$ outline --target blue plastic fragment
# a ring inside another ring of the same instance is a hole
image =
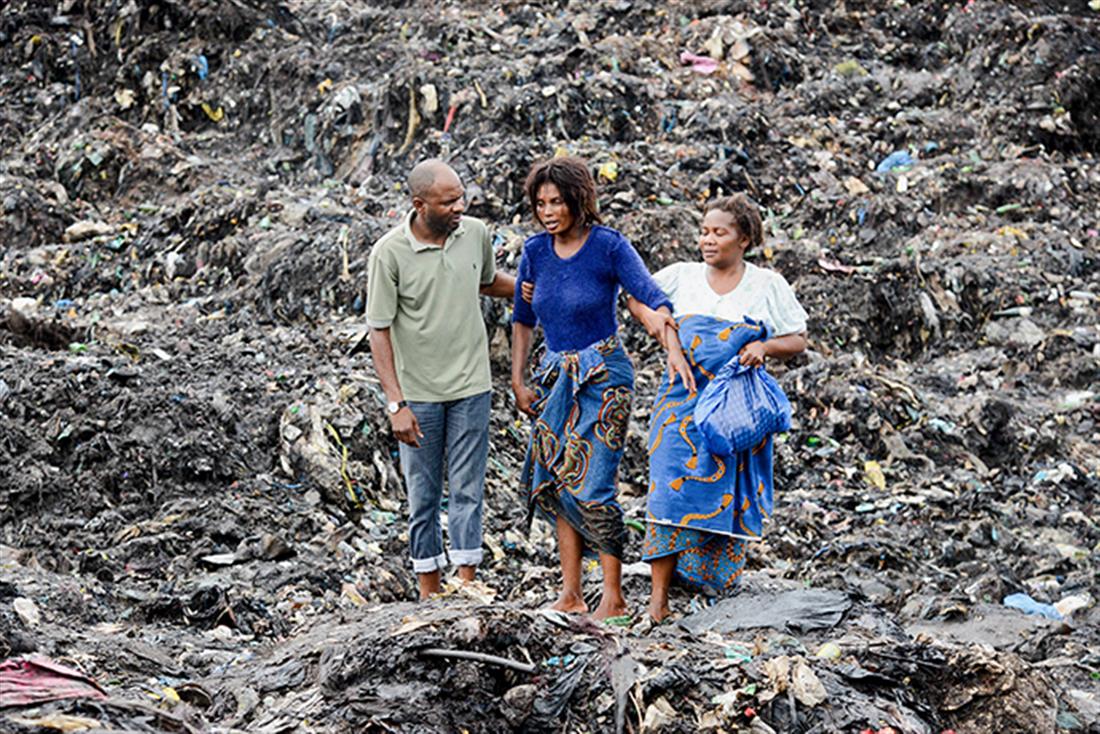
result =
[[[876,172],[881,173],[886,173],[898,168],[910,166],[915,162],[907,151],[902,150],[893,152],[877,165]]]
[[[1020,610],[1029,615],[1037,615],[1060,622],[1064,617],[1053,605],[1045,604],[1032,599],[1029,595],[1022,593],[1015,593],[1005,597],[1003,601],[1004,605],[1008,607]]]
[[[567,667],[575,661],[576,657],[570,653],[563,656],[553,656],[544,661],[543,665],[546,667]]]
[[[675,107],[671,107],[662,117],[660,125],[664,133],[669,133],[676,127],[678,120],[678,112]]]

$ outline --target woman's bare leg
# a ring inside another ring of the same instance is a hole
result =
[[[671,613],[668,601],[668,592],[676,566],[678,554],[673,554],[650,561],[652,587],[648,610],[649,616],[656,622],[660,622]]]
[[[626,614],[628,609],[622,593],[621,578],[622,561],[613,555],[601,552],[600,561],[603,573],[603,584],[601,602],[591,617],[597,621]]]
[[[556,524],[563,583],[561,594],[551,608],[564,612],[583,613],[589,611],[583,597],[581,581],[581,565],[583,549],[583,537],[560,514],[556,520]]]

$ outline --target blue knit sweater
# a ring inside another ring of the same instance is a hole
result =
[[[650,275],[633,245],[619,231],[603,226],[594,226],[581,249],[568,259],[562,259],[554,252],[552,235],[544,232],[529,238],[525,243],[517,280],[536,283],[533,304],[528,304],[522,299],[521,288],[516,288],[513,321],[533,327],[541,323],[548,348],[555,352],[580,350],[613,334],[617,331],[616,301],[620,286],[635,298],[654,309],[663,305],[672,310],[672,304]]]

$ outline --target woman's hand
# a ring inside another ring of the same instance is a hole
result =
[[[767,354],[767,348],[764,341],[753,341],[743,347],[739,353],[740,365],[748,367],[759,367],[764,365]]]
[[[649,335],[658,340],[662,347],[668,348],[666,341],[666,327],[671,328],[674,333],[678,330],[678,325],[674,317],[665,310],[654,310],[638,302],[639,307],[637,317]]]
[[[536,399],[534,391],[526,386],[525,382],[526,366],[530,351],[530,347],[533,336],[533,327],[516,321],[512,324],[512,375],[511,380],[517,408],[526,415],[535,416],[532,406]]]
[[[522,281],[521,286],[521,297],[526,303],[531,304],[533,301],[535,283],[527,281]]]
[[[664,338],[662,342],[667,350],[670,388],[677,376],[690,395],[696,393],[697,387],[691,367],[685,356],[677,333],[675,329],[675,322],[673,319],[671,324],[665,323],[664,328]]]
[[[513,390],[517,409],[521,412],[531,417],[536,417],[537,413],[532,406],[536,402],[537,398],[536,392],[524,384],[513,384]]]
[[[670,385],[675,382],[677,375],[689,394],[693,394],[697,391],[696,383],[691,368],[678,344],[677,348],[669,351],[667,360],[669,373]]]

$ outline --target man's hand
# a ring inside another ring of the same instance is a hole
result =
[[[522,298],[526,303],[531,304],[533,301],[535,283],[527,281],[522,281],[521,286],[521,292]]]
[[[748,367],[758,367],[764,365],[767,354],[767,350],[764,342],[758,341],[753,341],[743,347],[739,353],[740,365]]]
[[[423,437],[417,418],[411,409],[403,406],[397,413],[390,416],[391,427],[397,440],[408,445],[419,448],[420,444],[419,439]]]
[[[515,398],[517,409],[521,412],[531,417],[537,417],[537,412],[531,407],[537,399],[535,391],[523,384],[513,385],[513,390]]]

